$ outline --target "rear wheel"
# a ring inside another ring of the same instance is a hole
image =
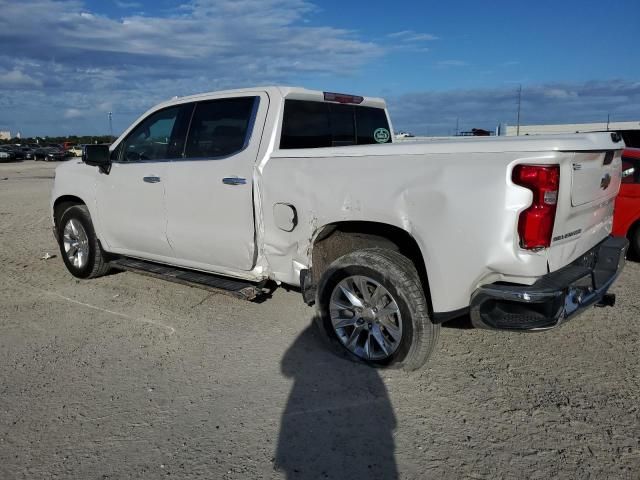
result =
[[[103,250],[96,236],[87,207],[83,205],[75,205],[66,209],[57,220],[58,235],[60,250],[64,263],[71,274],[79,278],[95,278],[108,273],[110,267],[106,259],[106,254]]]
[[[333,343],[354,358],[376,366],[402,368],[412,371],[422,366],[433,352],[439,333],[439,325],[432,323],[428,313],[426,297],[417,272],[412,262],[398,252],[377,248],[371,248],[353,252],[336,259],[322,276],[318,290],[319,322]]]

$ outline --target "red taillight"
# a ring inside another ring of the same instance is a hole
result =
[[[519,165],[514,168],[512,179],[515,184],[527,188],[532,191],[533,195],[532,205],[520,214],[518,225],[518,230],[521,248],[528,249],[546,248],[550,246],[555,218],[560,176],[560,170],[558,165],[547,166],[529,165]]]

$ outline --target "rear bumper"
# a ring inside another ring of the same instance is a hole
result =
[[[494,284],[485,285],[477,289],[472,296],[470,308],[471,319],[475,327],[481,328],[515,330],[543,330],[555,327],[567,320],[579,314],[592,305],[602,303],[607,291],[623,269],[628,242],[625,238],[610,237],[565,267],[542,277],[532,285]]]

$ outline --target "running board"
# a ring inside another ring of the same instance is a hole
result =
[[[268,294],[268,290],[261,288],[261,284],[257,285],[249,282],[181,268],[130,258],[123,257],[112,260],[110,263],[114,268],[133,272],[193,287],[201,288],[247,300],[255,300]]]

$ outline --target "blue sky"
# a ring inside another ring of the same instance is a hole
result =
[[[386,97],[396,129],[434,135],[451,133],[458,118],[461,129],[494,128],[498,122],[515,123],[517,85],[523,85],[522,123],[585,122],[611,120],[640,120],[640,63],[638,59],[640,4],[637,0],[529,2],[425,1],[200,0],[180,1],[157,0],[0,0],[0,129],[31,135],[91,134],[108,133],[107,112],[113,111],[114,133],[118,133],[147,108],[169,97],[225,88],[274,83]]]

